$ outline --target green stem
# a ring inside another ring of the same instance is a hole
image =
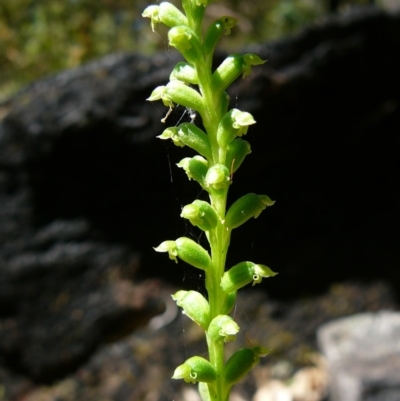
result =
[[[210,357],[210,361],[213,365],[217,373],[217,379],[215,385],[215,389],[217,397],[217,401],[225,401],[226,394],[224,379],[222,375],[224,364],[224,342],[218,342],[212,341],[207,335],[207,342],[209,350]]]
[[[222,314],[225,300],[226,297],[220,285],[221,279],[225,269],[225,264],[227,249],[227,239],[224,230],[224,226],[220,221],[215,231],[214,235],[210,236],[210,241],[212,261],[212,271],[206,274],[206,281],[208,284],[208,289],[211,318],[212,319],[221,314]],[[217,373],[217,379],[215,385],[218,401],[225,401],[227,397],[224,381],[222,374],[225,360],[224,343],[221,341],[213,341],[207,334],[207,340],[209,351],[209,358]],[[227,190],[221,195],[216,195],[211,197],[211,201],[218,212],[219,216],[225,217],[226,199]]]
[[[203,124],[208,134],[212,150],[213,164],[218,163],[219,159],[218,155],[219,151],[219,147],[217,142],[216,135],[219,123],[221,118],[220,111],[221,107],[219,98],[214,96],[211,89],[211,83],[212,71],[206,65],[204,59],[195,64],[199,82],[199,89],[204,100],[204,106],[205,112],[201,115]]]
[[[221,192],[211,194],[209,199],[217,212],[219,218],[219,222],[213,233],[209,237],[211,252],[212,264],[212,268],[210,272],[206,274],[206,285],[209,300],[211,316],[211,320],[217,316],[223,313],[226,296],[220,285],[222,276],[225,270],[225,264],[230,235],[223,223],[225,218],[227,197],[228,189]],[[213,95],[211,88],[211,71],[203,60],[199,60],[196,66],[199,82],[199,88],[204,99],[205,108],[205,112],[202,116],[203,123],[209,137],[212,151],[213,164],[218,163],[220,150],[217,141],[216,134],[219,122],[221,118],[220,111],[220,98]],[[225,358],[224,343],[220,341],[213,341],[207,334],[207,340],[209,351],[209,358],[217,373],[217,379],[215,385],[215,389],[217,396],[217,401],[226,401],[228,397],[222,373],[223,371]]]

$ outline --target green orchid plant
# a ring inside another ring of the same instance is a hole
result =
[[[196,111],[200,115],[204,130],[195,125],[194,121],[166,128],[159,138],[172,140],[176,146],[188,146],[199,154],[192,157],[183,158],[177,165],[185,171],[189,179],[196,181],[209,196],[209,201],[197,199],[182,208],[181,217],[187,219],[205,233],[209,246],[209,251],[198,243],[186,237],[162,242],[155,250],[168,253],[170,259],[178,263],[178,258],[192,266],[204,271],[207,298],[197,291],[179,291],[171,296],[187,316],[204,329],[209,352],[208,359],[194,355],[176,368],[172,378],[199,384],[199,392],[203,401],[227,401],[232,386],[245,376],[268,350],[260,346],[238,349],[227,361],[224,347],[226,342],[234,340],[240,328],[230,315],[236,301],[237,291],[248,284],[260,283],[262,279],[276,275],[268,266],[247,261],[238,264],[226,270],[225,264],[232,231],[252,218],[257,218],[266,207],[275,204],[268,196],[251,193],[243,196],[227,207],[227,197],[233,174],[251,151],[249,143],[242,138],[256,121],[250,113],[233,108],[229,110],[229,96],[225,90],[240,76],[245,77],[251,73],[251,67],[265,63],[255,54],[235,54],[228,56],[214,71],[212,65],[214,52],[217,44],[223,35],[228,35],[237,22],[233,17],[223,16],[215,21],[203,32],[203,17],[210,0],[182,0],[183,12],[169,2],[147,6],[142,16],[150,18],[152,31],[159,22],[170,28],[168,35],[169,43],[181,53],[186,61],[177,63],[171,73],[169,83],[158,87],[150,94],[149,101],[161,100],[169,109],[162,121],[166,121],[172,109],[177,105]]]

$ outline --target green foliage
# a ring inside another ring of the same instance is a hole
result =
[[[132,51],[151,52],[165,45],[157,36],[151,35],[144,29],[140,13],[149,2],[145,0],[132,1],[126,0],[2,0],[0,10],[0,99],[15,91],[22,85],[43,76],[68,68],[74,67],[92,59],[117,51]],[[224,38],[222,45],[226,49],[237,48],[248,42],[260,41],[293,33],[304,25],[327,13],[329,1],[316,0],[225,0],[211,5],[205,16],[206,24],[210,23],[219,15],[233,15],[238,21],[238,26],[229,38]],[[357,4],[368,4],[370,0],[342,0],[342,7]],[[177,5],[177,0],[170,2]],[[161,26],[158,31],[163,34]]]
[[[139,34],[141,30],[139,7],[143,8],[147,1],[136,1],[137,8],[132,7],[132,1],[122,0],[43,0],[39,1],[31,0],[2,1],[0,9],[0,64],[1,68],[0,85],[0,93],[12,91],[21,84],[26,83],[42,76],[67,68],[74,67],[94,58],[111,52],[143,48],[147,39]]]
[[[41,77],[64,69],[74,67],[100,56],[117,51],[130,51],[151,52],[166,45],[143,28],[143,22],[139,14],[149,2],[145,0],[55,0],[0,0],[0,99],[15,91],[22,85]],[[224,38],[222,45],[227,50],[239,47],[249,42],[257,42],[290,34],[328,12],[329,8],[329,0],[225,0],[211,5],[205,17],[206,24],[214,20],[217,15],[233,15],[238,21],[238,26],[229,38]],[[357,4],[362,5],[370,3],[370,0],[341,0],[342,8]],[[158,30],[162,36],[162,26]],[[170,2],[178,5],[177,0]]]

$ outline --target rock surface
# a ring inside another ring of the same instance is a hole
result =
[[[331,401],[394,401],[400,399],[400,313],[396,312],[382,311],[378,313],[366,313],[340,319],[323,325],[318,331],[317,336],[321,349],[326,357],[331,376]]]
[[[19,254],[11,256],[1,268],[0,295],[1,314],[0,325],[0,354],[5,365],[15,371],[26,375],[39,382],[49,382],[64,376],[77,368],[103,343],[127,334],[139,326],[144,324],[153,316],[160,313],[164,307],[157,295],[157,289],[161,284],[153,280],[136,285],[131,281],[138,260],[123,247],[112,246],[99,242],[77,241],[86,234],[87,228],[83,221],[54,221],[53,223],[26,240],[26,248]]]
[[[398,308],[388,287],[384,284],[366,285],[347,284],[334,286],[324,295],[284,302],[271,299],[264,292],[255,288],[241,291],[234,316],[241,328],[237,341],[228,344],[228,351],[250,344],[262,344],[272,349],[271,355],[261,360],[260,364],[246,379],[235,386],[231,400],[250,401],[272,387],[274,391],[279,389],[287,394],[287,387],[289,382],[291,394],[296,394],[295,401],[321,401],[326,399],[316,397],[326,394],[326,372],[316,356],[317,348],[315,333],[318,326],[335,318],[361,312]],[[0,381],[5,388],[5,401],[96,401],[101,400],[118,401],[137,400],[172,401],[198,401],[195,386],[170,378],[175,367],[188,357],[195,355],[206,355],[204,333],[185,316],[178,312],[173,303],[166,310],[164,317],[160,316],[155,330],[152,319],[150,324],[118,340],[103,344],[74,372],[50,384],[39,383],[24,375],[19,375],[5,368],[0,368]],[[167,304],[171,298],[169,294],[175,292],[174,288],[160,287],[157,293]],[[312,392],[307,391],[311,379]],[[171,322],[171,311],[175,318]]]

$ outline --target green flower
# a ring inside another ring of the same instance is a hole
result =
[[[156,137],[163,140],[170,139],[171,139],[176,146],[183,147],[185,146],[185,143],[182,142],[178,135],[178,128],[176,127],[170,127],[166,129],[165,129],[161,135],[160,135]]]
[[[233,128],[240,130],[246,127],[246,128],[250,125],[255,124],[256,122],[253,117],[250,113],[241,111],[237,109],[232,109]],[[239,136],[243,135],[244,131],[242,131],[237,134]],[[246,131],[247,133],[247,128]]]
[[[208,335],[215,341],[222,341],[226,342],[235,340],[236,336],[240,329],[238,325],[230,316],[226,315],[219,315],[212,320],[208,329]]]
[[[158,247],[152,248],[157,252],[168,252],[169,258],[177,263],[178,263],[177,256],[178,256],[178,252],[177,247],[175,241],[163,241]]]
[[[167,92],[167,87],[165,86],[159,86],[154,89],[149,98],[145,99],[148,101],[152,101],[161,100],[165,106],[172,107],[174,106],[173,102],[166,92]]]
[[[185,363],[177,367],[172,378],[175,379],[182,379],[186,382],[191,383],[202,382],[209,383],[215,381],[217,375],[213,366],[207,360],[203,358],[198,356],[194,356],[185,361]]]
[[[155,25],[160,22],[159,15],[159,6],[155,5],[150,5],[143,11],[142,16],[146,18],[150,18],[151,20],[151,27],[153,32],[155,32]]]
[[[181,214],[181,217],[188,219],[193,225],[197,226],[204,231],[209,231],[213,229],[217,226],[218,221],[218,217],[217,213],[213,207],[207,202],[199,200],[195,200],[192,204],[189,204],[183,207]]]
[[[206,186],[216,190],[224,189],[229,185],[230,181],[230,175],[229,171],[227,167],[221,164],[217,164],[211,167],[210,167],[207,173],[206,178]]]

